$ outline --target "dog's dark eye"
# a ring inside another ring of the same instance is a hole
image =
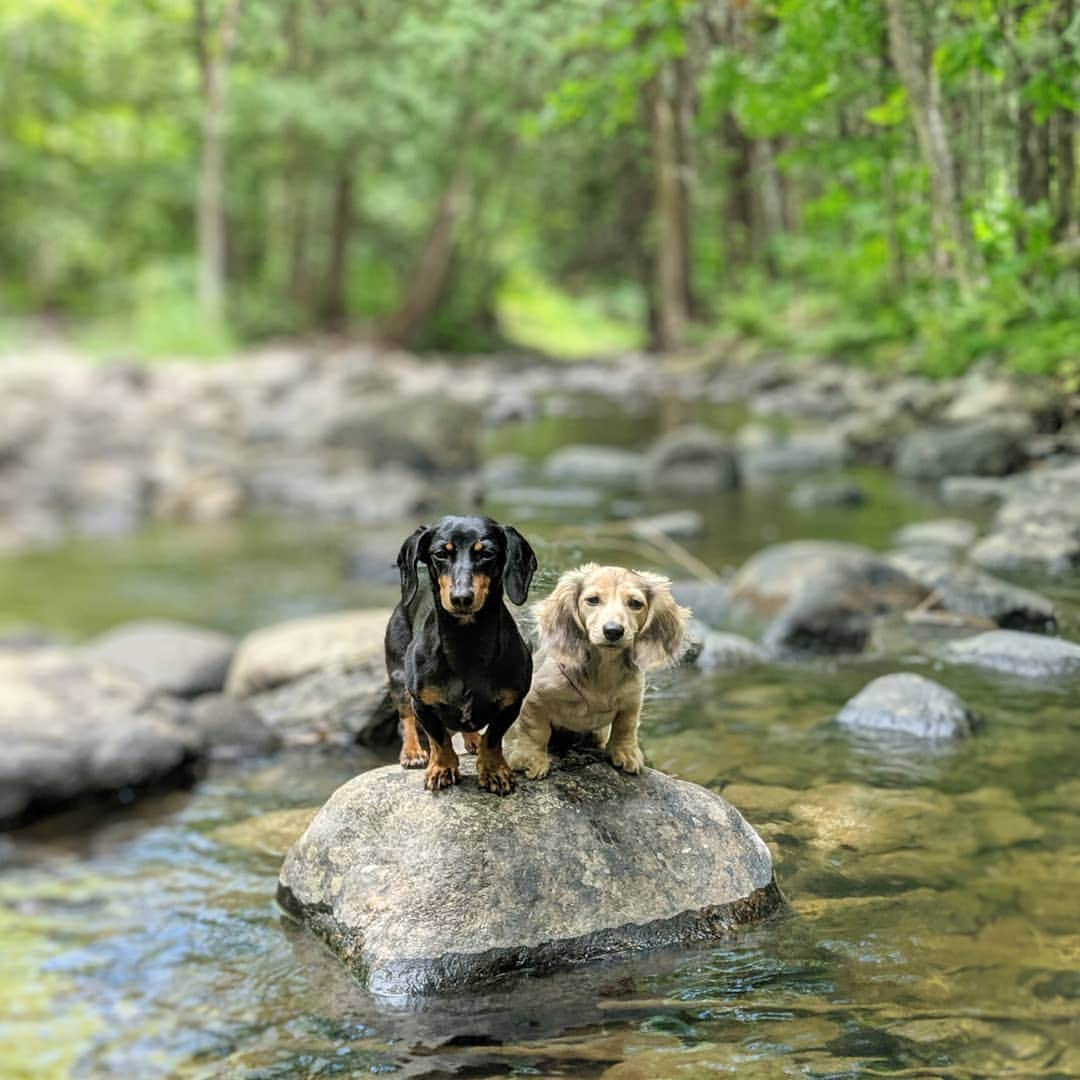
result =
[[[593,596],[585,597],[584,601],[587,605],[591,606],[595,606],[599,604],[600,600],[599,596]]]
[[[643,609],[645,605],[644,602],[636,598],[629,598],[626,605],[634,611]]]

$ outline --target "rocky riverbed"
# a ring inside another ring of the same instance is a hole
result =
[[[0,578],[10,629],[0,628],[0,725],[9,753],[0,763],[8,839],[0,838],[0,936],[13,978],[47,1004],[13,1030],[0,1020],[0,1050],[41,1071],[59,1002],[73,994],[93,1004],[71,1017],[69,1045],[82,1070],[210,1067],[311,1072],[313,1060],[364,1070],[572,1069],[582,1075],[659,1075],[708,1063],[765,1074],[780,1063],[833,1072],[863,1068],[1069,1069],[1077,806],[1073,778],[1080,619],[1072,512],[1078,483],[1074,404],[1043,387],[981,374],[952,384],[883,377],[822,364],[662,370],[652,361],[536,369],[484,360],[448,382],[442,362],[292,348],[208,370],[84,369],[57,393],[44,369],[0,365],[0,381],[53,406],[2,461]],[[562,568],[589,556],[664,569],[697,616],[686,662],[650,687],[642,740],[651,766],[722,794],[766,840],[794,914],[710,948],[521,983],[415,1014],[371,1004],[306,933],[278,922],[268,907],[284,854],[337,786],[394,758],[394,722],[383,693],[380,633],[396,588],[392,557],[412,523],[464,498],[520,525],[540,551],[539,597]],[[230,446],[241,500],[195,514],[158,500],[157,448],[182,431],[192,457]],[[324,421],[367,403],[377,384],[419,411],[452,385],[449,435],[436,422],[380,430],[373,451],[359,449],[361,419],[344,447],[326,442]],[[142,475],[131,515],[82,515],[100,501],[70,462],[99,462]],[[195,403],[248,400],[252,416],[307,417],[305,426],[210,425]],[[254,476],[305,462],[300,500],[269,498]],[[227,1001],[215,1031],[193,1036],[200,999]],[[132,417],[156,400],[125,450],[117,417]],[[363,505],[370,482],[381,517]]]

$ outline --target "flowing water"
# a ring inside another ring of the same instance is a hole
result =
[[[277,912],[272,897],[281,856],[309,813],[349,776],[383,762],[369,754],[288,753],[257,762],[215,765],[194,790],[159,797],[102,818],[70,814],[0,838],[0,1076],[291,1077],[364,1075],[653,1077],[746,1076],[1079,1076],[1080,1068],[1080,707],[1075,686],[945,669],[909,648],[890,658],[784,665],[710,676],[682,668],[651,693],[642,737],[651,765],[725,793],[763,834],[790,910],[713,948],[652,956],[506,984],[490,994],[414,1005],[377,1001],[360,990],[329,952]],[[0,589],[7,621],[32,621],[76,639],[127,617],[174,615],[238,632],[295,614],[391,600],[392,589],[346,582],[341,568],[359,530],[249,521],[233,528],[155,530],[126,542],[85,542],[0,563]],[[887,476],[862,473],[871,497],[864,508],[803,514],[786,508],[782,489],[748,491],[709,503],[707,539],[688,548],[712,567],[731,567],[768,542],[796,537],[836,537],[884,547],[896,526],[941,512],[924,495],[899,489]],[[873,676],[900,668],[933,674],[962,695],[986,721],[975,739],[947,748],[855,739],[829,722],[841,704]],[[610,522],[642,508],[606,496],[583,511],[491,504],[539,541],[547,579],[585,555],[639,563],[650,556]],[[596,417],[555,416],[496,433],[491,453],[515,449],[534,459],[562,441],[598,441]],[[630,445],[672,421],[670,414],[645,413],[600,424],[605,440]],[[1080,638],[1077,581],[1049,587],[1060,603],[1066,637]],[[653,551],[653,563],[676,574],[684,571]]]

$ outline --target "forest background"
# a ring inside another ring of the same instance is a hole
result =
[[[1076,136],[1080,89],[1080,18],[1075,0],[500,0],[0,0],[0,337],[11,343],[45,320],[95,354],[219,356],[264,338],[333,330],[411,348],[475,352],[521,348],[562,356],[703,347],[822,354],[948,376],[983,361],[1080,380],[1080,233]]]

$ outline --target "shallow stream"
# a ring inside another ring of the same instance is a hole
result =
[[[281,917],[273,902],[276,869],[304,814],[354,773],[383,762],[371,754],[290,753],[258,762],[215,765],[194,790],[150,799],[101,819],[69,814],[0,839],[0,1077],[178,1076],[311,1077],[393,1073],[404,1076],[765,1076],[1080,1076],[1080,717],[1076,687],[941,667],[905,649],[890,658],[768,666],[732,675],[680,670],[650,696],[642,739],[651,765],[724,793],[763,834],[790,911],[717,947],[521,980],[489,995],[406,1007],[370,999],[316,941]],[[0,563],[1,622],[34,622],[74,640],[143,614],[179,617],[239,633],[295,614],[392,600],[393,588],[345,581],[345,552],[364,535],[355,528],[254,521],[230,528],[153,530],[126,542],[82,542]],[[798,537],[835,537],[885,548],[895,527],[942,513],[928,497],[873,472],[860,474],[871,498],[863,509],[803,513],[786,508],[783,485],[736,494],[705,506],[707,538],[686,545],[693,555],[722,572],[769,542]],[[871,677],[894,669],[928,672],[959,693],[985,720],[976,738],[948,749],[859,741],[830,724],[838,708]],[[539,540],[546,579],[586,555],[639,563],[649,554],[609,528],[614,515],[646,510],[607,496],[583,509],[537,511],[492,501],[491,508]],[[669,413],[636,416],[552,416],[497,432],[490,454],[515,450],[533,461],[564,441],[606,441],[630,445],[673,421]],[[1080,581],[1035,582],[1058,600],[1065,636],[1080,639]],[[654,566],[685,576],[686,570],[654,553]]]

